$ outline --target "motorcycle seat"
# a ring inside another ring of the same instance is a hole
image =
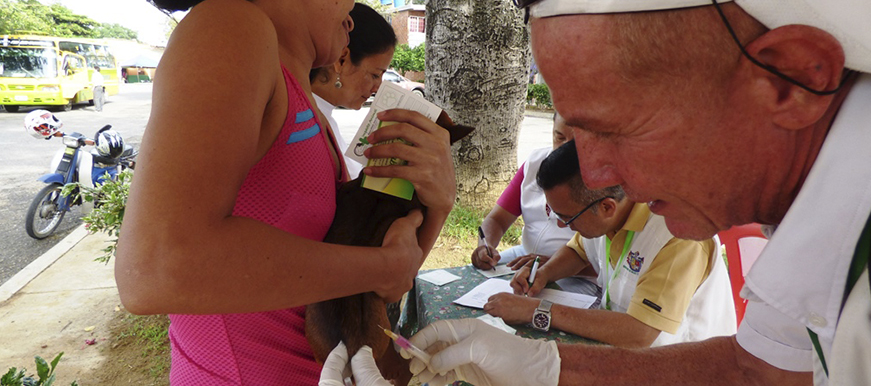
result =
[[[96,164],[101,164],[102,167],[105,167],[118,165],[120,158],[115,158],[103,156],[98,153],[95,148],[90,151],[93,158],[93,162]]]

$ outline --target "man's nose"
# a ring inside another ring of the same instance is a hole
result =
[[[624,184],[621,176],[618,172],[613,161],[615,150],[612,145],[599,139],[594,135],[579,129],[574,129],[575,144],[578,154],[578,160],[582,177],[585,184],[590,189],[600,189],[612,186]]]
[[[344,21],[343,23],[347,32],[349,32],[353,30],[354,28],[354,22],[350,15],[348,15]]]

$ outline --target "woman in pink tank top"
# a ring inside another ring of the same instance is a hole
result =
[[[383,112],[380,119],[401,122],[372,134],[368,140],[373,143],[401,137],[415,146],[389,145],[369,149],[369,158],[400,157],[410,162],[407,166],[371,167],[364,170],[367,175],[406,178],[414,184],[428,210],[425,219],[418,211],[394,223],[380,248],[364,248],[321,243],[334,215],[336,185],[347,179],[346,169],[323,117],[312,102],[308,71],[337,60],[354,25],[348,15],[354,1],[258,0],[152,0],[166,10],[190,10],[171,37],[154,84],[152,113],[143,141],[117,252],[116,278],[123,305],[134,314],[171,313],[172,368],[170,381],[175,385],[316,384],[321,366],[314,363],[303,332],[305,304],[372,290],[392,302],[407,291],[454,203],[456,185],[447,133],[419,114],[402,110]]]

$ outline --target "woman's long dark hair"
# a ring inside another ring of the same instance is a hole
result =
[[[350,41],[348,45],[351,61],[354,65],[359,65],[363,58],[382,53],[396,46],[397,40],[395,33],[391,25],[376,11],[367,5],[360,3],[356,3],[350,14],[355,26],[350,33]]]
[[[354,29],[349,33],[350,40],[348,46],[350,53],[350,60],[355,65],[359,65],[361,61],[367,57],[383,53],[389,49],[394,48],[397,43],[397,39],[392,27],[379,13],[367,5],[360,3],[356,3],[350,14],[351,17],[354,22]],[[320,71],[320,69],[313,69],[310,73],[310,80],[313,81]]]

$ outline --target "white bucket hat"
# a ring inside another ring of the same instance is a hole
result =
[[[824,30],[834,36],[842,45],[846,58],[846,67],[871,74],[871,1],[865,0],[734,0],[742,9],[767,27],[772,29],[787,25],[797,24],[808,25]],[[711,0],[541,0],[529,6],[530,16],[539,18],[573,14],[600,13],[612,13],[661,10],[713,5]],[[717,0],[722,3],[732,0]]]

